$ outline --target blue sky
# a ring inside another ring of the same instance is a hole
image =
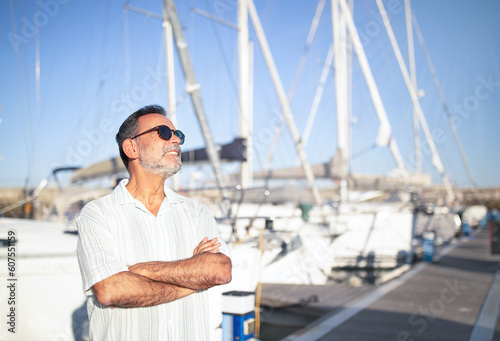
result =
[[[167,106],[163,36],[160,20],[123,9],[121,1],[40,0],[37,15],[35,1],[31,1],[0,2],[0,76],[0,156],[0,186],[21,186],[28,181],[32,186],[49,174],[52,168],[63,165],[84,165],[118,155],[114,135],[125,116],[144,105],[155,103]],[[480,187],[499,186],[500,157],[496,150],[500,144],[500,21],[500,2],[492,0],[434,1],[412,1],[413,10],[419,24],[477,183]],[[236,31],[212,22],[190,10],[193,6],[236,24],[236,0],[176,1],[197,78],[201,85],[204,107],[216,143],[228,143],[238,134]],[[396,140],[409,170],[413,171],[412,105],[374,2],[357,0],[355,4],[354,19],[359,31]],[[282,81],[287,91],[291,86],[318,1],[260,1],[254,0]],[[352,149],[355,156],[350,167],[354,173],[389,174],[396,166],[387,148],[377,148],[367,153],[362,152],[374,143],[378,127],[378,122],[355,57],[353,61]],[[414,37],[419,88],[426,92],[421,103],[448,177],[459,187],[471,187],[421,48]],[[267,159],[268,146],[279,120],[280,106],[252,28],[251,37],[255,43],[254,76],[254,101],[255,169],[261,168]],[[303,132],[332,37],[330,6],[327,1],[291,106],[299,130]],[[328,162],[336,151],[335,87],[331,71],[306,150],[310,163]],[[185,148],[200,148],[204,143],[189,100],[185,93],[185,84],[177,61],[176,76],[178,105],[178,126],[187,136]],[[384,1],[403,55],[408,58],[403,0]],[[284,129],[271,167],[292,166],[296,158],[290,134]],[[161,5],[159,1],[130,1],[130,5],[161,14]],[[442,182],[432,164],[430,155],[424,146],[423,172],[430,173],[436,183]],[[40,76],[38,101],[36,77],[37,41],[39,48]],[[34,28],[37,22],[39,27],[38,39]]]

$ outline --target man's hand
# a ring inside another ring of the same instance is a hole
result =
[[[232,268],[230,258],[224,254],[218,252],[221,245],[217,238],[209,240],[206,236],[195,248],[193,252],[193,256],[187,259],[167,262],[163,261],[154,261],[136,264],[129,267],[128,271],[148,278],[155,281],[171,284],[180,287],[197,291],[207,289],[217,285],[228,284],[232,278],[231,272]]]
[[[221,244],[216,237],[210,240],[206,237],[197,245],[193,252],[193,256],[206,252],[213,253],[217,253]]]

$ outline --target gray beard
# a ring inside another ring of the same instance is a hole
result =
[[[164,158],[165,153],[172,150],[179,150],[175,148],[168,148],[163,150],[161,154],[154,154],[151,149],[146,147],[142,149],[139,145],[140,153],[139,162],[144,169],[148,172],[159,176],[166,179],[176,174],[182,167],[182,163],[180,160],[180,156],[178,161],[170,162]]]

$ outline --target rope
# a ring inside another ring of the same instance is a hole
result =
[[[35,85],[36,104],[35,112],[36,116],[35,123],[35,138],[33,144],[33,155],[34,161],[39,161],[38,152],[40,137],[40,122],[41,100],[40,75],[40,30],[39,25],[34,25],[36,26],[35,44]],[[37,0],[35,3],[35,15],[39,14],[39,1]],[[34,162],[35,172],[38,171],[39,166],[38,162]]]
[[[413,21],[419,42],[422,48],[432,76],[434,83],[436,87],[442,104],[449,123],[456,143],[458,148],[463,162],[473,187],[477,187],[477,184],[472,172],[457,130],[451,114],[451,112],[447,103],[436,72],[429,54],[424,41],[423,36],[415,16],[413,16]]]
[[[229,62],[224,48],[222,42],[220,35],[219,30],[218,30],[215,22],[211,20],[212,27],[215,35],[218,47],[220,49],[223,60],[224,66],[229,77],[232,87],[235,98],[238,98],[238,94],[236,89],[238,88],[235,81],[234,76],[229,65]],[[210,2],[207,0],[205,0],[206,5],[209,10],[209,12],[212,16],[212,8]],[[241,107],[239,107],[239,111],[241,112]]]
[[[18,83],[20,98],[21,118],[22,116],[23,127],[26,149],[26,155],[28,172],[26,180],[26,185],[29,181],[31,168],[32,153],[31,152],[32,150],[29,136],[33,136],[28,132],[29,128],[27,117],[27,115],[24,104],[26,102],[24,96],[24,89],[22,77],[21,72],[21,63],[18,49],[15,17],[13,0],[10,0],[10,9],[11,19],[13,31],[13,36],[15,48],[16,64]],[[22,1],[21,4],[22,7]]]
[[[355,154],[352,155],[351,159],[354,159],[363,155],[377,148],[379,146],[375,143],[372,143],[372,144],[365,148]]]
[[[288,101],[290,102],[294,95],[296,86],[301,73],[304,66],[305,61],[316,32],[317,27],[322,13],[325,1],[320,0],[312,23],[310,29],[301,57],[292,85],[288,94]],[[284,115],[282,114],[278,127],[276,128],[266,162],[264,166],[264,173],[268,170],[271,160],[272,161],[277,143],[279,137],[281,132],[283,123],[285,122]]]

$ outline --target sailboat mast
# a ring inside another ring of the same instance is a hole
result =
[[[418,115],[420,123],[432,154],[433,163],[440,175],[447,193],[447,198],[449,202],[453,202],[456,198],[452,188],[446,176],[442,162],[431,134],[419,102],[416,90],[413,86],[408,71],[405,66],[404,61],[393,31],[388,19],[388,17],[383,4],[380,0],[376,0],[377,5],[381,14],[382,18],[397,60],[406,85],[410,94],[414,106]]]
[[[300,159],[303,171],[311,189],[313,198],[316,204],[320,205],[322,201],[320,193],[315,183],[315,178],[311,166],[308,161],[303,146],[303,142],[292,115],[290,105],[287,96],[280,78],[272,55],[269,47],[258,15],[254,5],[253,0],[247,0],[249,13],[260,46],[265,60],[270,73],[271,79],[277,92],[278,97],[283,111],[283,115],[286,121],[295,144],[296,151]]]
[[[353,19],[351,10],[345,0],[338,0],[338,4],[340,5],[341,13],[345,20],[352,43],[353,48],[358,58],[358,61],[367,85],[373,105],[380,123],[380,127],[377,136],[376,142],[378,146],[388,146],[407,186],[408,182],[408,178],[404,163],[395,140],[391,134],[391,128],[382,100],[376,84],[362,44]]]
[[[428,66],[435,84],[437,91],[441,101],[456,143],[466,170],[470,180],[473,187],[477,187],[476,181],[471,169],[458,133],[456,126],[452,117],[452,114],[446,100],[434,67],[428,50],[427,49],[421,32],[416,18],[412,16],[413,22],[417,36],[424,53],[425,59],[427,60]]]
[[[413,35],[412,14],[411,9],[410,0],[405,0],[405,9],[406,21],[407,33],[408,49],[409,65],[410,75],[411,81],[415,89],[417,89],[417,80],[415,60]],[[416,172],[419,175],[422,171],[421,153],[420,138],[420,127],[418,117],[417,109],[413,105],[413,117],[414,139],[415,154]]]
[[[177,126],[176,103],[175,78],[174,60],[173,47],[173,37],[172,26],[168,20],[168,16],[166,12],[166,8],[163,8],[163,12],[164,18],[163,23],[164,31],[166,63],[167,94],[168,104],[168,114],[170,119],[175,126]],[[173,186],[175,190],[180,190],[180,181],[179,174],[176,174],[172,177],[173,181]]]
[[[348,106],[348,89],[347,44],[346,23],[340,12],[338,0],[331,0],[334,52],[335,81],[336,97],[337,121],[337,136],[338,142],[337,157],[340,157],[341,162],[339,164],[338,175],[340,179],[339,187],[340,199],[344,203],[347,199],[347,178],[349,170],[349,160],[350,156],[349,143],[349,132],[350,128]]]
[[[240,137],[246,138],[246,155],[247,161],[241,163],[240,176],[240,183],[243,188],[248,188],[252,186],[252,167],[253,169],[252,138],[253,114],[251,108],[250,58],[249,30],[248,27],[248,0],[238,0],[238,47],[239,69],[239,93]]]
[[[225,195],[224,184],[219,155],[216,150],[214,144],[208,125],[203,106],[200,91],[200,86],[196,79],[187,47],[187,43],[184,36],[178,17],[175,5],[173,0],[163,0],[163,5],[165,9],[172,27],[172,31],[175,39],[179,57],[186,81],[186,90],[189,94],[205,141],[207,154],[214,171],[217,183],[222,193],[223,197],[228,197]]]

